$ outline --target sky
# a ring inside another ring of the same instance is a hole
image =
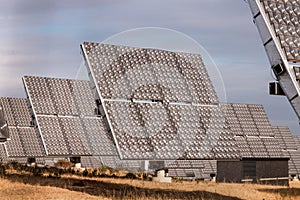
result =
[[[26,97],[22,82],[22,76],[31,75],[61,78],[76,78],[83,60],[79,45],[85,41],[101,42],[114,35],[127,30],[145,27],[160,27],[181,32],[201,44],[210,55],[219,70],[224,82],[228,102],[235,103],[254,103],[263,105],[273,126],[288,126],[294,135],[300,135],[300,129],[297,118],[286,98],[279,96],[269,96],[268,91],[268,83],[275,79],[271,72],[269,63],[257,30],[252,21],[252,17],[248,4],[243,0],[150,0],[89,0],[85,1],[73,0],[46,0],[42,1],[36,0],[0,0],[0,97]]]

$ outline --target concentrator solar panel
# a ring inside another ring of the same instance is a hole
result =
[[[160,50],[135,48],[122,46],[118,46],[84,42],[82,46],[88,66],[93,74],[94,81],[99,89],[100,95],[103,99],[121,99],[160,100],[175,102],[191,102],[199,104],[214,104],[218,103],[216,94],[200,55],[183,53],[178,53]]]
[[[272,127],[277,139],[280,146],[278,146],[282,149],[285,156],[286,157],[290,158],[288,162],[289,168],[289,175],[292,176],[299,175],[300,171],[300,152],[297,143],[291,133],[288,127],[279,126],[276,126]]]
[[[0,97],[0,105],[2,105],[5,120],[7,121],[7,125],[10,126],[28,127],[32,126],[31,121],[32,123],[31,115],[27,99],[17,98],[6,98],[2,97],[1,99]]]
[[[230,128],[234,133],[235,135],[252,136],[266,136],[266,137],[270,136],[274,136],[274,134],[271,126],[267,116],[262,105],[254,104],[222,104],[222,108],[223,108],[226,115],[226,120],[228,121]]]
[[[36,129],[32,127],[9,127],[10,136],[10,140],[6,141],[5,144],[7,152],[8,157],[28,157],[45,156],[45,152],[42,143],[41,139],[38,134]]]
[[[223,109],[229,126],[235,136],[236,143],[243,158],[279,158],[283,156],[282,152],[280,148],[278,148],[279,144],[276,138],[272,128],[265,112],[262,105],[252,104],[222,104]]]
[[[218,106],[204,106],[178,105],[155,103],[149,103],[117,101],[105,101],[105,105],[110,121],[112,125],[112,129],[116,135],[122,154],[125,159],[135,158],[140,159],[174,159],[179,158],[184,159],[211,158],[235,158],[239,156],[238,150],[235,148],[235,144],[229,129],[224,128],[225,121],[222,116],[222,112]]]
[[[299,8],[300,4],[299,0],[248,0],[253,16],[253,20],[257,27],[259,32],[270,63],[277,81],[284,94],[287,98],[300,120],[300,79],[299,75],[300,53],[300,15]]]
[[[200,55],[184,53],[178,53],[161,50],[126,47],[85,42],[81,45],[86,61],[92,84],[97,92],[96,99],[103,108],[103,114],[108,120],[108,126],[112,133],[120,155],[122,159],[152,159],[156,160],[175,159],[196,159],[235,158],[240,155],[235,147],[230,130],[224,126],[224,117],[218,105],[218,100],[202,59]],[[216,148],[218,141],[220,146]],[[226,140],[220,139],[228,137]]]
[[[6,128],[10,136],[10,140],[6,141],[5,145],[7,154],[10,157],[19,157],[40,156],[44,156],[45,154],[41,139],[36,131],[38,131],[33,127],[31,115],[29,108],[29,105],[27,99],[17,98],[0,98],[0,105],[2,105],[3,111],[3,116],[7,123]]]
[[[37,118],[39,125],[46,147],[48,151],[48,155],[74,155],[72,156],[81,155],[116,155],[116,150],[111,138],[109,138],[109,134],[105,128],[103,120],[99,118],[90,118],[68,117],[46,116],[37,116]]]
[[[41,157],[45,156],[45,151],[39,134],[36,128],[30,127],[29,128],[25,127],[19,127],[18,130],[20,139],[22,140],[22,144],[26,157],[35,157],[39,156]],[[11,140],[7,143],[10,144]]]
[[[102,118],[83,118],[82,121],[82,125],[85,131],[86,138],[89,143],[88,147],[90,154],[94,155],[105,156],[116,156],[117,154],[116,148],[114,144],[111,136],[108,132]]]
[[[0,142],[8,140],[6,139],[9,138],[9,133],[8,129],[7,125],[8,127],[4,114],[2,106],[1,108],[1,103],[0,106]]]
[[[293,136],[295,142],[298,150],[299,148],[300,150],[300,136],[296,135],[298,136]]]
[[[276,134],[276,138],[277,138],[280,144],[283,149],[287,150],[291,149],[294,150],[298,149],[298,148],[292,135],[288,127],[280,126],[275,126],[277,127],[272,127],[275,134]]]
[[[24,151],[22,141],[20,136],[19,135],[18,129],[16,127],[12,127],[9,129],[10,135],[10,140],[5,143],[5,144],[7,151],[8,156],[15,157],[25,157],[26,155]]]
[[[76,115],[91,116],[95,115],[96,105],[89,87],[89,81],[77,80],[51,78],[39,77],[27,76],[23,78],[26,91],[36,114],[43,114],[50,115],[48,114],[67,115]]]
[[[88,81],[78,80],[62,79],[27,76],[23,78],[25,87],[31,104],[35,113],[35,118],[48,155],[55,156],[86,156],[90,155],[97,156],[116,156],[117,154],[113,141],[104,123],[104,119],[96,115],[96,104],[91,91]],[[53,108],[49,109],[48,105],[43,104],[39,99],[43,96],[49,101]],[[44,94],[49,94],[49,96]]]
[[[66,142],[66,138],[60,125],[59,118],[54,116],[36,116],[36,120],[38,121],[41,136],[42,136],[45,146],[48,155],[54,156],[61,155],[69,155],[70,150],[69,150]]]
[[[289,174],[292,175],[299,175],[300,173],[300,151],[298,150],[296,151],[290,151],[286,152],[289,154],[290,159],[288,163],[289,167]]]
[[[165,163],[165,168],[171,169],[172,168],[182,168],[180,169],[194,168],[201,169],[205,167],[204,164],[205,163],[201,160],[177,160],[173,161],[169,160],[166,160]]]
[[[260,0],[261,4],[263,7],[266,14],[267,14],[269,23],[271,24],[276,36],[280,42],[281,47],[284,51],[288,60],[291,61],[295,61],[300,62],[300,4],[299,0],[280,0],[276,1],[272,0]]]

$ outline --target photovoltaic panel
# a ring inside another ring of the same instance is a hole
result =
[[[174,168],[174,169],[177,168],[183,168],[181,169],[190,168],[194,168],[201,169],[205,167],[204,161],[200,160],[173,160],[175,161],[170,160],[166,160],[165,163],[165,167],[169,169]]]
[[[115,133],[118,140],[121,152],[125,159],[135,158],[140,159],[174,159],[179,158],[183,159],[210,158],[235,158],[239,156],[238,150],[235,147],[234,141],[229,129],[224,128],[224,117],[221,116],[222,111],[217,107],[208,106],[176,105],[166,105],[158,103],[149,103],[117,101],[105,101],[105,106],[107,110],[109,118],[112,124],[112,128]]]
[[[116,156],[117,154],[115,146],[111,137],[104,123],[104,119],[100,116],[96,116],[96,105],[88,81],[39,77],[34,77],[28,76],[23,78],[25,87],[35,115],[36,123],[40,131],[40,133],[47,151],[47,155],[56,156]],[[48,110],[48,106],[41,103],[40,99],[43,95],[54,107]],[[49,94],[53,96],[44,95],[46,94]],[[40,88],[42,84],[44,87]]]
[[[206,174],[216,174],[217,172],[217,161],[215,160],[205,160],[203,161],[204,163],[204,168],[203,172]]]
[[[109,135],[102,120],[98,118],[90,118],[68,117],[46,116],[37,116],[37,118],[42,135],[49,155],[112,155],[116,155],[116,150],[111,138],[109,138]]]
[[[299,118],[300,120],[300,78],[299,74],[300,70],[299,65],[300,67],[300,38],[299,36],[300,24],[299,0],[248,0],[253,16],[253,20],[258,29],[269,60],[278,84],[282,90],[284,95],[285,95]],[[270,94],[278,94],[271,89],[270,88]]]
[[[9,127],[10,136],[10,140],[6,141],[5,146],[7,151],[7,155],[10,157],[30,157],[45,156],[45,152],[40,138],[38,134],[36,129],[32,127]]]
[[[289,175],[299,175],[300,173],[300,151],[298,150],[296,151],[287,151],[287,155],[288,154],[290,159],[288,163],[289,169]]]
[[[38,132],[37,133],[37,129],[33,127],[28,127],[30,128],[18,128],[19,136],[22,142],[24,152],[25,152],[26,157],[41,157],[45,156],[45,151],[41,141],[41,139]],[[7,145],[9,145],[11,141],[8,141]]]
[[[101,166],[102,166],[101,158],[98,156],[81,156],[81,166],[85,168],[97,168]],[[109,166],[114,167],[115,165],[111,163],[108,163],[107,166]]]
[[[235,158],[240,155],[235,147],[230,130],[224,124],[224,117],[220,111],[216,94],[200,55],[185,53],[180,53],[161,50],[127,47],[85,42],[81,45],[86,61],[92,84],[99,96],[95,98],[103,108],[103,115],[107,118],[109,127],[112,132],[114,141],[117,145],[118,151],[122,159],[151,159],[155,160],[174,159],[192,159]],[[220,146],[216,147],[219,141]]]
[[[278,147],[282,149],[285,156],[286,157],[290,158],[288,162],[289,170],[289,175],[292,176],[299,175],[300,173],[300,151],[299,147],[298,147],[294,137],[292,135],[288,127],[280,126],[276,126],[272,127],[277,139],[280,146]]]
[[[67,155],[69,154],[69,150],[66,141],[66,139],[60,126],[59,119],[58,117],[37,116],[37,118],[36,118],[38,122],[45,146],[48,155]]]
[[[228,122],[230,127],[234,132],[234,134],[238,135],[249,136],[274,136],[270,123],[262,105],[254,104],[223,104],[222,106],[226,113],[226,118]]]
[[[265,112],[262,105],[252,104],[228,104],[230,103],[221,105],[225,113],[226,119],[230,128],[235,136],[236,143],[239,148],[242,158],[279,158],[283,156],[283,154],[280,148],[278,148],[279,144],[276,138],[272,128]]]
[[[214,174],[214,176],[217,172],[217,161],[215,160],[190,160],[192,161],[184,160],[177,160],[175,161],[165,161],[166,168],[168,168],[168,176],[170,177],[188,179],[204,179],[208,180],[211,179],[211,175]]]
[[[88,66],[93,74],[94,81],[99,89],[100,95],[103,99],[130,99],[153,100],[161,100],[175,102],[191,102],[199,104],[209,104],[218,103],[216,94],[200,55],[194,54],[181,53],[159,50],[128,47],[84,42],[82,47]]]
[[[141,171],[142,169],[142,161],[138,160],[119,160],[121,159],[117,156],[81,156],[81,161],[82,167],[93,168],[97,168],[101,166],[107,166],[111,167],[115,169],[132,170]]]
[[[6,141],[5,144],[7,156],[11,158],[15,157],[15,158],[19,157],[40,156],[44,156],[45,154],[44,148],[42,144],[41,138],[39,136],[35,127],[33,127],[31,115],[29,108],[29,105],[27,99],[17,98],[0,98],[0,105],[2,105],[3,111],[3,116],[7,124],[6,128],[10,136],[10,140]]]
[[[293,137],[297,147],[297,149],[300,149],[300,136],[296,135],[293,135]]]
[[[275,126],[277,127],[272,127],[274,132],[276,135],[276,137],[278,140],[282,149],[288,150],[290,149],[294,150],[298,149],[294,139],[288,127],[280,126]]]
[[[83,119],[82,120],[82,124],[85,131],[87,133],[86,136],[89,143],[89,151],[90,151],[92,155],[114,156],[118,155],[110,133],[108,132],[104,122],[102,118],[92,119],[94,118],[85,118]]]
[[[27,99],[19,98],[9,98],[3,97],[1,98],[0,99],[0,105],[2,105],[3,113],[4,113],[4,117],[7,122],[8,126],[11,126],[28,127],[32,126],[32,121],[28,103]]]
[[[43,114],[72,115],[76,115],[91,116],[95,115],[96,105],[91,92],[89,92],[89,81],[77,80],[50,78],[41,77],[25,76],[23,79],[26,90],[36,114]]]
[[[300,6],[300,2],[297,0],[261,0],[260,2],[264,10],[268,17],[269,22],[272,26],[277,38],[280,42],[281,47],[284,51],[288,60],[291,61],[295,61],[300,62]]]
[[[4,145],[6,145],[7,153],[8,151],[8,156],[17,157],[24,157],[26,156],[23,148],[22,141],[19,135],[18,130],[17,128],[10,128],[9,133],[10,131],[10,141],[6,141],[8,142]]]
[[[9,136],[8,126],[3,112],[3,109],[0,103],[0,142],[5,142]]]

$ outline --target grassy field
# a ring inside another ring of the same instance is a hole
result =
[[[289,187],[248,184],[222,183],[189,181],[181,181],[170,183],[159,183],[134,179],[116,178],[91,178],[74,175],[63,175],[59,177],[34,176],[27,172],[22,173],[11,170],[0,179],[0,199],[89,199],[220,199],[224,200],[231,199],[253,199],[264,200],[289,199],[300,199],[300,182],[292,181]]]

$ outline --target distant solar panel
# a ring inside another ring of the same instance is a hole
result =
[[[116,156],[117,154],[116,150],[110,135],[106,129],[102,117],[97,116],[95,112],[96,106],[88,81],[37,77],[28,76],[23,78],[25,87],[34,112],[35,112],[35,118],[48,155],[55,156],[86,156],[90,155],[97,156]],[[42,102],[50,102],[51,108],[50,110],[48,106]],[[43,95],[45,98],[40,101]],[[49,96],[44,94],[49,94]]]
[[[172,161],[170,160],[166,160],[165,163],[165,167],[169,169],[176,168],[182,169],[189,168],[203,169],[205,166],[204,161],[200,160],[176,160]]]
[[[281,158],[283,155],[278,142],[273,131],[267,116],[262,105],[252,104],[228,104],[222,104],[225,114],[229,127],[233,132],[242,157],[245,158]]]
[[[5,142],[9,136],[8,126],[3,112],[3,109],[0,103],[0,142]]]
[[[254,136],[274,136],[270,123],[262,105],[254,104],[223,104],[222,106],[223,108],[226,112],[226,118],[229,124],[231,129],[233,130],[235,135]]]
[[[298,148],[294,139],[288,127],[280,126],[275,126],[277,127],[272,127],[274,132],[276,135],[276,137],[278,140],[282,149],[287,150],[294,150],[298,149]]]
[[[0,98],[0,105],[2,105],[3,111],[3,117],[7,123],[7,130],[10,136],[10,140],[6,141],[5,145],[7,156],[12,157],[25,157],[34,156],[32,157],[41,156],[45,156],[45,152],[42,143],[41,139],[39,136],[35,127],[33,127],[31,115],[29,108],[29,105],[27,99],[19,98]]]
[[[94,116],[95,114],[96,105],[91,92],[89,92],[89,81],[79,81],[75,80],[50,78],[41,77],[25,76],[23,79],[26,90],[33,107],[36,114],[46,114],[69,115],[73,115]]]
[[[298,149],[300,149],[300,136],[298,135],[293,135],[294,140]]]
[[[300,150],[291,133],[288,127],[280,126],[274,126],[276,127],[272,127],[277,139],[280,146],[278,146],[282,149],[285,156],[285,157],[289,157],[291,159],[288,161],[289,169],[289,175],[299,175],[300,173]]]
[[[289,174],[292,175],[298,175],[299,177],[300,171],[300,152],[299,150],[297,151],[287,151],[286,153],[289,155],[290,159],[288,163],[289,169]]]
[[[14,127],[9,127],[10,136],[10,140],[8,140],[5,144],[6,149],[7,151],[7,155],[10,157],[30,157],[45,156],[45,152],[38,134],[35,128],[31,127],[24,127],[20,128]]]
[[[96,97],[108,120],[108,125],[112,133],[120,155],[122,159],[152,159],[156,160],[173,159],[196,159],[235,158],[240,155],[235,147],[230,130],[223,126],[225,122],[221,111],[218,105],[218,100],[214,89],[200,55],[184,53],[177,53],[168,51],[91,43],[83,43],[82,48],[91,77],[91,81],[97,91],[98,97]],[[221,142],[219,138],[228,138]],[[223,144],[216,148],[218,142]]]
[[[204,179],[208,180],[212,178],[211,175],[216,175],[217,171],[217,161],[215,160],[198,160],[192,161],[182,160],[178,160],[174,162],[166,161],[166,166],[168,169],[168,176],[176,178],[191,179]]]
[[[19,98],[6,98],[2,97],[1,99],[0,97],[0,105],[2,105],[3,110],[5,119],[7,122],[8,126],[28,127],[32,126],[32,120],[27,99]]]

